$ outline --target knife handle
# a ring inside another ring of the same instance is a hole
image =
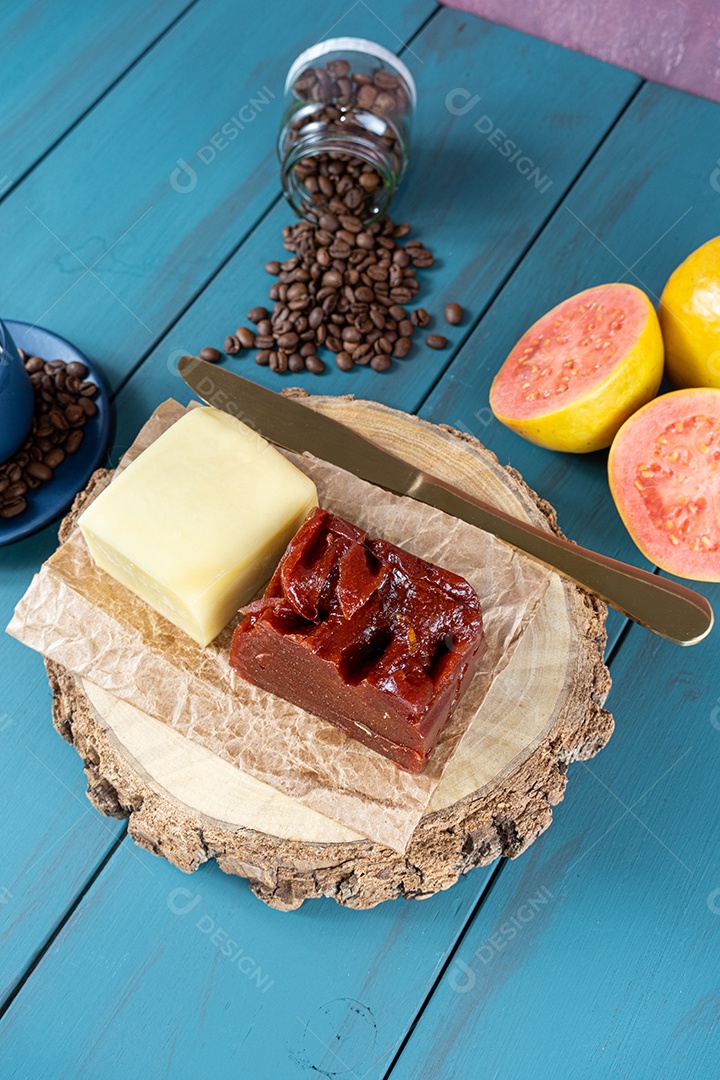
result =
[[[584,548],[554,534],[538,528],[429,476],[423,476],[412,496],[468,520],[466,503],[471,502],[479,509],[475,524],[589,591],[630,619],[662,637],[681,645],[696,644],[710,632],[714,619],[712,608],[705,597],[680,584]]]

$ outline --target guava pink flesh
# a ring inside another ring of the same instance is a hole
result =
[[[544,316],[522,336],[503,365],[493,388],[493,407],[501,415],[523,420],[552,413],[587,395],[619,366],[637,342],[647,323],[650,308],[641,295],[626,286],[616,284],[587,290],[563,302]]]
[[[612,452],[611,471],[612,490],[624,520],[637,545],[653,562],[682,576],[706,578],[720,576],[720,390],[682,392],[680,401],[673,393],[658,399],[630,420],[620,433]]]

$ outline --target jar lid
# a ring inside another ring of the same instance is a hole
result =
[[[366,39],[350,37],[338,37],[320,42],[308,48],[298,56],[289,69],[285,85],[285,94],[290,92],[297,76],[314,61],[331,52],[352,52],[365,53],[382,61],[393,68],[406,82],[413,107],[417,104],[417,94],[415,82],[407,66],[390,50],[376,43]]]

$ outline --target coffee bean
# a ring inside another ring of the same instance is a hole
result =
[[[258,335],[265,336],[272,334],[272,323],[268,317],[265,317],[258,322],[256,332]]]
[[[78,398],[77,406],[82,410],[86,417],[89,418],[97,414],[97,405],[88,397],[81,397]]]
[[[29,356],[25,362],[25,367],[30,375],[43,370],[44,366],[44,362],[41,357],[33,356]]]
[[[65,445],[65,449],[66,453],[71,454],[75,453],[81,444],[84,438],[84,432],[80,429],[75,429],[70,434]]]
[[[257,335],[255,339],[255,346],[262,350],[271,349],[275,344],[275,337],[271,334],[266,335]]]
[[[73,361],[68,363],[65,369],[65,374],[69,376],[83,380],[85,379],[88,373],[88,369],[86,365],[79,361]]]
[[[344,215],[339,219],[343,229],[352,234],[356,234],[361,232],[363,228],[361,220],[354,215]]]
[[[399,359],[406,358],[412,347],[412,343],[410,339],[406,337],[399,337],[395,343],[392,352],[392,356]]]
[[[280,273],[281,265],[279,261],[275,260],[271,260],[265,264],[265,271],[269,274],[276,276]]]
[[[254,358],[255,362],[261,366],[267,366],[269,362],[269,357],[270,355],[269,350],[264,349],[258,352],[257,352]]]
[[[315,355],[311,355],[305,358],[305,365],[308,371],[309,371],[313,374],[318,375],[322,374],[325,370],[326,365],[320,358]]]
[[[41,462],[32,461],[27,466],[26,471],[30,476],[42,481],[50,481],[53,477],[53,469],[47,465]]]
[[[223,350],[227,355],[235,355],[240,351],[241,347],[240,341],[237,335],[228,335],[225,340]]]
[[[248,327],[242,326],[236,330],[236,335],[243,349],[250,349],[254,347],[255,343],[255,334]]]
[[[336,354],[335,360],[336,366],[343,371],[350,371],[354,366],[354,361],[347,351],[341,351]]]
[[[78,405],[73,404],[67,406],[64,411],[65,418],[68,424],[73,427],[77,426],[85,422],[85,417],[84,410]],[[94,406],[92,402],[88,401],[88,405]]]
[[[327,287],[335,289],[340,288],[343,283],[342,274],[335,268],[324,273],[322,279],[322,284]]]
[[[0,516],[7,519],[13,518],[24,512],[27,507],[27,501],[23,498],[19,498],[11,502],[3,502],[0,506]]]
[[[380,263],[373,263],[368,266],[366,272],[368,277],[375,282],[383,282],[388,280],[388,271],[386,267]]]
[[[64,430],[68,428],[68,422],[63,412],[58,408],[50,408],[48,415],[49,419],[55,429]]]
[[[268,313],[267,309],[261,306],[256,306],[247,313],[247,319],[254,324],[256,324],[268,318]]]
[[[380,353],[372,358],[370,362],[370,367],[377,372],[382,372],[387,370],[391,367],[392,362],[389,356],[383,353]]]
[[[462,307],[457,302],[453,302],[446,305],[444,312],[446,322],[451,325],[459,325],[462,321],[464,314]]]
[[[288,368],[293,374],[304,370],[305,366],[305,360],[303,356],[298,353],[293,353],[288,358]]]
[[[409,304],[414,293],[410,288],[404,287],[398,287],[392,289],[390,293],[390,299],[400,304]]]
[[[298,335],[294,332],[283,333],[277,340],[277,343],[280,348],[289,352],[294,351],[298,344]]]
[[[281,350],[269,352],[269,366],[272,371],[282,374],[288,370],[288,362],[287,353]]]
[[[445,348],[448,344],[448,339],[441,335],[435,334],[427,335],[426,344],[431,348],[437,350]]]
[[[320,193],[328,198],[334,194],[334,186],[326,176],[322,175],[318,177],[318,185]]]
[[[216,363],[221,360],[222,354],[215,347],[205,347],[200,350],[199,357],[203,360],[212,363]]]
[[[59,448],[55,448],[46,453],[43,459],[43,463],[49,468],[53,470],[59,466],[65,458],[65,452]]]
[[[426,327],[430,321],[430,317],[427,311],[423,308],[417,308],[412,311],[410,317],[413,324],[417,327]]]

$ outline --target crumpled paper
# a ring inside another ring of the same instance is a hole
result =
[[[320,505],[368,531],[465,577],[477,591],[482,605],[487,648],[482,664],[421,774],[410,775],[324,721],[244,681],[228,664],[234,621],[209,646],[202,648],[96,566],[78,528],[42,567],[17,607],[7,631],[29,646],[136,707],[165,722],[235,766],[377,842],[403,852],[461,738],[480,709],[493,680],[506,667],[545,594],[551,572],[482,531],[412,499],[391,494],[310,455],[285,454],[315,481]],[[178,402],[167,401],[156,410],[118,466],[121,470],[186,411]]]

